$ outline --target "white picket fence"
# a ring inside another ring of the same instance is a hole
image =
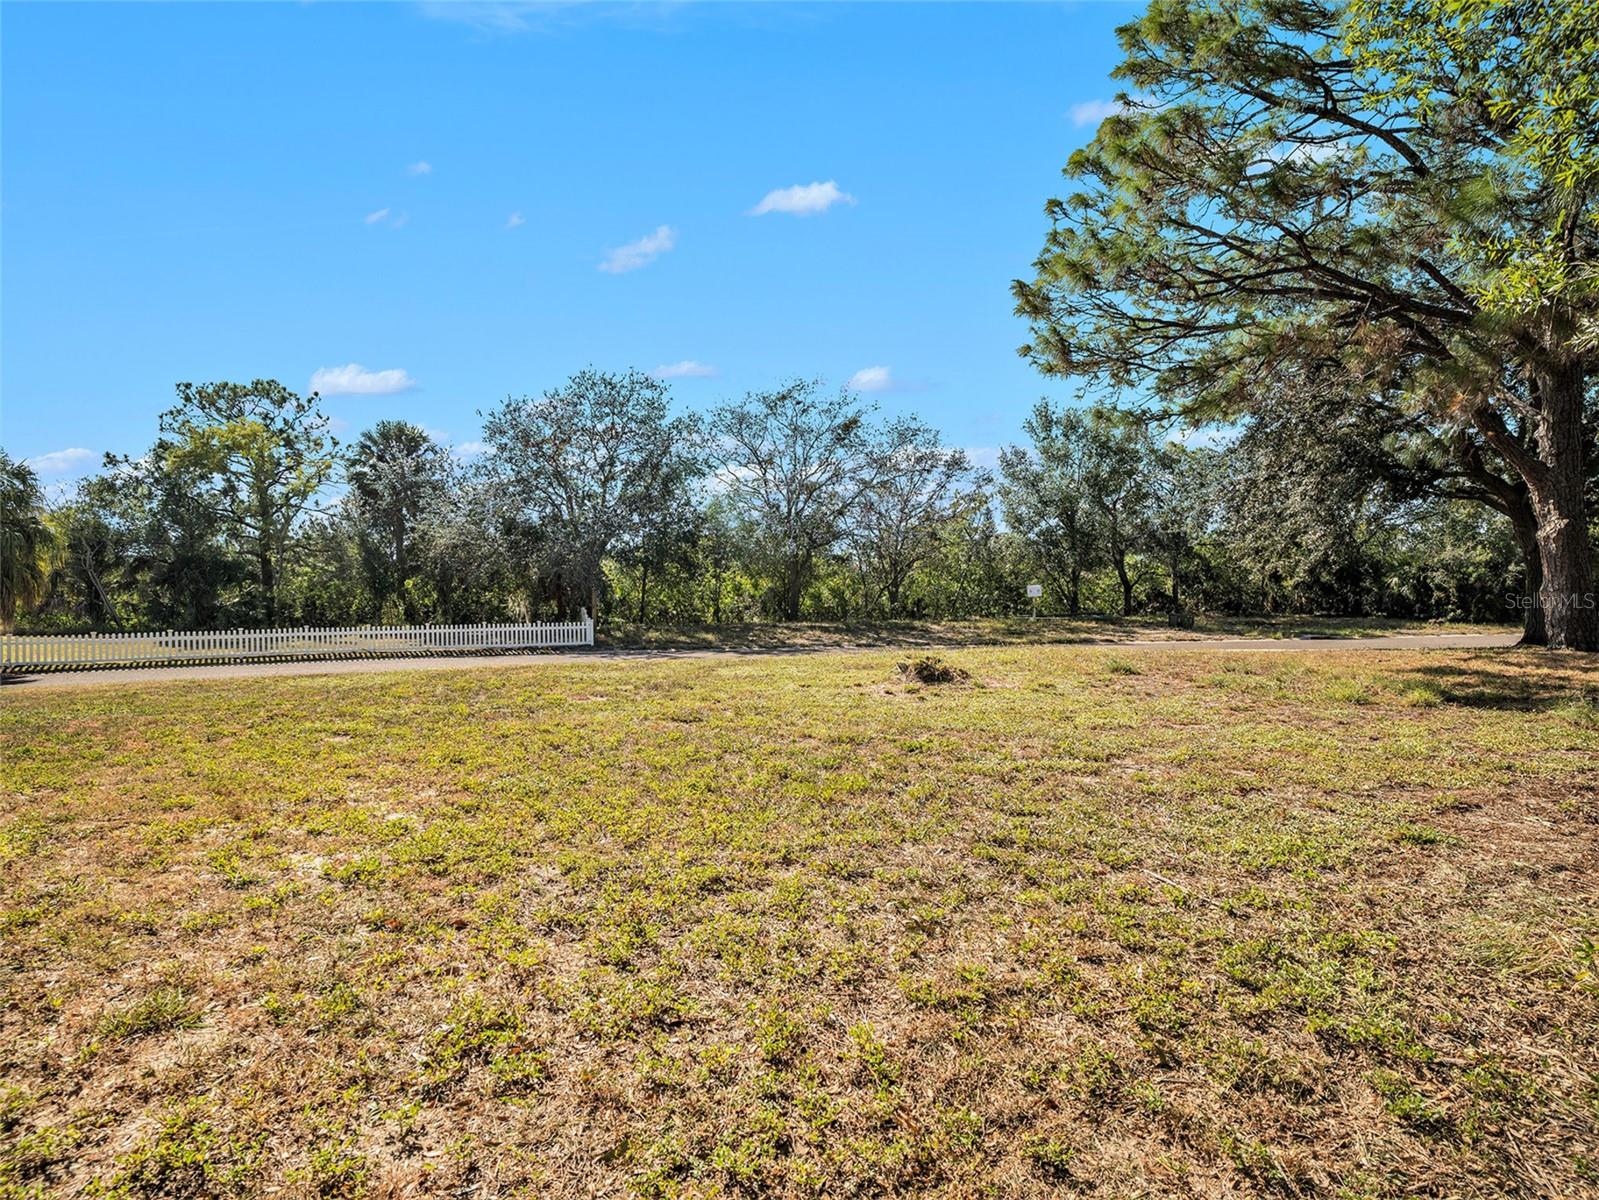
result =
[[[308,658],[360,654],[380,655],[593,646],[594,623],[585,610],[580,621],[431,626],[273,629],[77,635],[0,636],[0,671],[81,666],[137,665],[258,658]]]

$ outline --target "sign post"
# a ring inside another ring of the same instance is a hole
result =
[[[1027,596],[1032,600],[1032,619],[1036,620],[1037,615],[1038,601],[1042,594],[1043,589],[1041,584],[1035,583],[1029,583],[1027,586]]]

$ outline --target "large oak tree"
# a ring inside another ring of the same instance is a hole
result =
[[[845,538],[849,514],[878,481],[867,453],[870,438],[866,410],[848,389],[827,397],[818,381],[797,380],[775,390],[748,393],[742,401],[721,406],[711,415],[709,457],[718,484],[733,509],[753,528],[778,577],[778,606],[783,619],[797,620],[817,559]]]
[[[651,515],[674,503],[673,496],[693,473],[691,461],[696,434],[693,421],[668,416],[669,394],[665,384],[639,372],[611,373],[587,368],[561,386],[534,397],[511,398],[484,419],[484,439],[490,450],[486,466],[510,502],[541,532],[549,571],[563,610],[585,602],[591,615],[599,615],[603,583],[603,559],[636,544],[649,526]]]
[[[1551,646],[1599,650],[1590,537],[1584,500],[1599,240],[1599,95],[1593,0],[1557,6],[1495,0],[1362,0],[1352,8],[1330,0],[1155,0],[1143,16],[1121,28],[1126,111],[1109,119],[1065,171],[1080,190],[1047,206],[1053,225],[1032,279],[1015,283],[1019,311],[1034,324],[1025,354],[1044,370],[1140,389],[1197,419],[1237,420],[1271,387],[1285,364],[1333,356],[1380,394],[1400,383],[1406,402],[1444,434],[1469,430],[1464,446],[1486,445],[1526,487],[1542,569],[1540,596]]]

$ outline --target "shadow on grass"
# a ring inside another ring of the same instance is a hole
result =
[[[1166,639],[1203,641],[1216,638],[1346,640],[1397,634],[1509,632],[1509,627],[1464,625],[1445,626],[1383,618],[1233,617],[1206,614],[1188,628],[1175,627],[1161,615],[1114,616],[1106,615],[983,618],[960,621],[907,620],[858,622],[731,623],[719,625],[644,626],[629,622],[610,622],[596,630],[596,646],[616,650],[702,650],[759,651],[848,648],[949,648],[1023,644],[1060,645]]]
[[[1525,648],[1516,648],[1488,653],[1461,652],[1446,661],[1431,662],[1398,670],[1395,675],[1435,688],[1443,703],[1462,707],[1527,712],[1562,709],[1573,704],[1591,706],[1599,715],[1599,677],[1593,670],[1599,667],[1599,656]]]
[[[596,648],[623,650],[801,651],[846,648],[946,648],[1024,643],[1065,644],[1112,639],[1132,640],[1139,633],[1162,627],[1153,622],[1135,623],[1116,620],[1041,618],[1036,621],[1025,620],[958,623],[907,621],[876,621],[868,623],[748,623],[698,626],[642,627],[632,623],[614,623],[596,630]]]

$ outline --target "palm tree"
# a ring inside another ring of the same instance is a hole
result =
[[[0,448],[0,631],[9,632],[13,627],[18,606],[32,607],[42,598],[49,575],[49,560],[55,546],[55,534],[46,522],[43,493],[36,474],[25,462],[15,461]]]

